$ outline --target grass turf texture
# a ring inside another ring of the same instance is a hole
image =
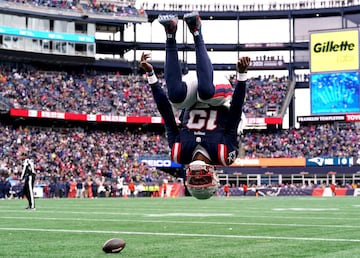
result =
[[[359,198],[349,197],[320,198],[316,197],[234,197],[228,198],[218,197],[203,201],[189,198],[179,198],[89,199],[36,199],[37,211],[33,212],[23,209],[27,204],[26,200],[0,200],[0,257],[53,257],[137,257],[154,257],[158,258],[173,257],[185,258],[204,257],[320,257],[360,257],[360,226],[359,222],[360,206]],[[102,244],[107,240],[114,237],[126,240],[126,248],[120,254],[107,254],[102,251]]]

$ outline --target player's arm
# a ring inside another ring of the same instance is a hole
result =
[[[23,180],[25,176],[26,169],[28,162],[28,161],[26,158],[23,163],[21,177],[20,175],[20,180]]]
[[[245,98],[246,92],[247,69],[250,64],[250,57],[243,57],[238,59],[236,67],[237,71],[237,84],[236,82],[231,102],[229,114],[225,129],[225,134],[229,134],[236,135],[237,128],[241,120],[242,110]]]
[[[172,107],[168,99],[168,98],[157,79],[152,66],[147,60],[151,54],[146,54],[142,53],[140,64],[140,67],[144,69],[147,74],[148,78],[149,85],[151,86],[152,94],[158,109],[161,115],[164,120],[167,137],[168,142],[170,147],[172,146],[176,138],[179,133],[179,129],[178,129]]]

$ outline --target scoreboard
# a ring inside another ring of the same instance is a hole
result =
[[[330,114],[339,114],[360,113],[360,107],[359,80],[360,75],[359,58],[359,29],[346,29],[342,30],[332,30],[312,32],[310,35],[310,84],[311,106],[311,112],[313,115]]]

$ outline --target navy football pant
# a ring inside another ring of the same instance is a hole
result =
[[[182,81],[182,75],[181,64],[179,63],[178,52],[177,46],[175,41],[171,40],[167,40],[166,45],[165,75],[165,78],[168,90],[169,100],[174,103],[180,103],[184,101],[187,95],[187,87],[186,83]],[[194,37],[195,44],[196,60],[197,88],[197,92],[199,97],[204,100],[212,98],[215,92],[215,89],[213,83],[213,67],[210,59],[207,52],[203,39],[201,35]]]

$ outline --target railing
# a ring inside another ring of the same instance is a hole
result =
[[[310,9],[327,8],[334,8],[352,6],[358,5],[360,1],[346,0],[348,1],[342,0],[329,1],[317,0],[289,1],[291,0],[279,1],[258,0],[252,1],[237,1],[236,3],[228,1],[209,4],[207,1],[203,0],[194,2],[189,0],[184,0],[180,1],[173,1],[166,3],[154,3],[148,4],[147,1],[139,4],[147,10],[167,10],[184,11],[188,10],[190,11],[194,10],[203,11],[261,11],[288,10]]]
[[[280,110],[279,112],[279,116],[283,118],[286,112],[287,107],[289,107],[291,101],[295,93],[295,87],[296,83],[295,76],[293,76],[293,79],[289,84],[286,95]]]

